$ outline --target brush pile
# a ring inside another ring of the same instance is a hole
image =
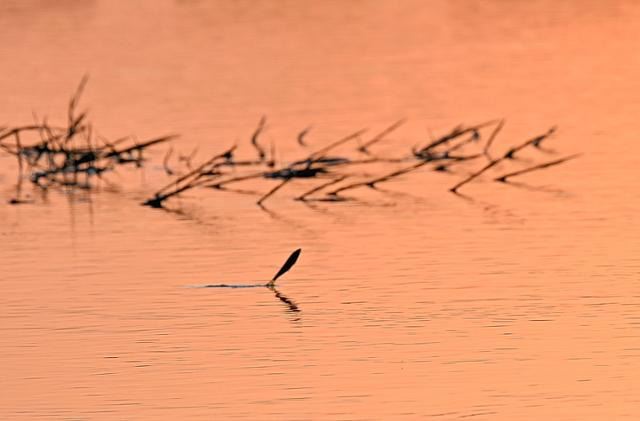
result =
[[[110,141],[94,134],[92,124],[88,120],[88,110],[77,111],[78,103],[87,81],[86,76],[69,102],[67,113],[67,122],[65,126],[51,125],[45,120],[29,125],[0,128],[0,150],[17,157],[19,172],[19,183],[26,177],[37,187],[44,189],[57,185],[71,188],[90,189],[94,178],[101,178],[105,172],[113,170],[118,166],[130,164],[141,167],[145,159],[142,153],[149,147],[172,140],[176,136],[165,136],[138,143],[127,137]],[[17,196],[9,202],[16,205],[23,201]]]
[[[256,204],[261,205],[271,196],[287,184],[297,179],[322,179],[321,183],[294,198],[300,201],[336,201],[349,200],[344,192],[364,187],[375,189],[378,185],[424,167],[434,171],[449,172],[464,164],[467,171],[466,177],[448,189],[455,194],[460,188],[501,163],[516,160],[521,151],[527,148],[550,153],[542,144],[556,131],[555,126],[541,134],[509,148],[499,156],[493,156],[490,150],[494,141],[504,125],[503,119],[470,126],[459,125],[444,135],[399,153],[396,157],[378,156],[372,151],[374,146],[387,139],[388,135],[404,124],[405,120],[399,120],[369,139],[365,139],[366,129],[360,130],[331,143],[300,159],[284,164],[277,162],[273,145],[269,154],[260,142],[260,136],[266,128],[266,119],[263,117],[249,140],[257,155],[255,159],[237,159],[235,155],[236,146],[214,156],[187,173],[176,178],[142,204],[160,209],[168,199],[186,191],[199,187],[214,189],[228,189],[230,185],[253,179],[268,179],[278,182],[273,188],[262,195]],[[578,156],[572,155],[535,164],[495,177],[494,181],[507,182],[512,177],[561,164]],[[386,164],[396,166],[393,170],[377,175],[357,174],[353,168],[372,164]],[[350,153],[339,155],[329,153],[350,143],[355,144]],[[297,135],[297,142],[306,148],[305,139],[311,128],[306,128]],[[167,173],[172,173],[165,162]],[[348,178],[352,182],[342,182]]]
[[[293,197],[299,201],[348,201],[347,192],[362,188],[375,189],[381,184],[419,170],[430,170],[464,175],[461,180],[448,189],[458,195],[461,188],[484,174],[519,160],[513,171],[494,175],[494,181],[506,183],[513,177],[559,165],[578,156],[572,155],[523,166],[519,155],[526,149],[547,153],[552,153],[543,145],[555,132],[555,126],[541,134],[514,145],[497,155],[490,150],[504,125],[504,120],[496,120],[474,125],[459,125],[441,136],[424,141],[412,147],[394,145],[393,151],[378,152],[380,144],[384,142],[405,123],[404,119],[395,122],[370,138],[367,129],[359,130],[289,162],[277,161],[274,144],[265,147],[262,138],[267,127],[266,118],[262,117],[248,142],[256,155],[252,158],[238,158],[236,145],[207,159],[199,165],[192,165],[195,153],[177,158],[187,169],[174,170],[169,164],[173,149],[169,149],[163,164],[165,174],[174,179],[142,203],[154,208],[163,208],[169,199],[196,188],[232,190],[229,186],[253,179],[273,180],[276,184],[256,201],[259,206],[287,184],[300,179],[319,180],[319,184]],[[127,137],[111,141],[95,134],[86,110],[78,110],[78,103],[87,81],[85,76],[68,103],[66,125],[51,125],[44,119],[30,125],[0,128],[0,150],[17,157],[19,172],[19,186],[25,177],[42,190],[56,185],[74,189],[91,189],[96,178],[102,178],[103,174],[124,165],[142,166],[145,159],[143,154],[148,148],[171,140],[177,136],[165,136],[139,142]],[[301,148],[308,148],[307,139],[312,127],[308,127],[297,133],[296,140]],[[18,187],[18,196],[9,202],[15,204],[22,203]]]

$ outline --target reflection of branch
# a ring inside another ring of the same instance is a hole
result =
[[[526,190],[540,192],[549,193],[558,195],[567,196],[569,193],[563,189],[546,186],[540,186],[532,185],[521,182],[508,180],[504,182],[505,185]]]
[[[273,286],[267,286],[270,290],[274,292],[276,298],[277,298],[287,305],[290,312],[297,313],[301,311],[295,303],[291,300],[282,294]]]
[[[290,227],[293,226],[297,227],[301,229],[304,227],[298,223],[296,220],[288,218],[284,215],[276,212],[270,209],[262,204],[258,204],[258,208],[266,214],[270,218],[275,221],[278,221],[285,224]]]

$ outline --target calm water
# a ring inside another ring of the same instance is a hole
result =
[[[26,185],[23,189],[36,203],[14,207],[5,203],[15,194],[15,161],[0,156],[0,262],[2,267],[0,305],[0,419],[132,419],[363,420],[384,419],[573,420],[638,419],[640,415],[640,242],[639,211],[640,5],[632,1],[582,1],[275,2],[4,0],[0,6],[0,125],[31,123],[33,112],[57,121],[64,118],[67,99],[84,73],[92,75],[84,100],[100,133],[111,138],[135,133],[140,139],[168,133],[183,134],[173,147],[186,154],[198,147],[197,161],[238,141],[243,154],[253,154],[247,140],[262,113],[270,118],[265,140],[274,141],[283,160],[306,154],[295,143],[295,133],[311,124],[309,143],[318,146],[366,126],[377,131],[401,117],[410,119],[393,137],[396,144],[414,145],[461,122],[474,123],[504,116],[508,123],[494,146],[505,148],[558,124],[559,132],[548,145],[561,155],[582,152],[580,160],[520,178],[525,186],[500,185],[487,178],[464,188],[467,199],[446,191],[464,175],[420,171],[384,185],[386,192],[353,191],[359,201],[305,205],[290,199],[315,183],[295,182],[268,201],[268,213],[253,205],[258,196],[216,191],[192,192],[171,204],[180,214],[153,210],[137,204],[167,180],[159,165],[167,147],[159,147],[144,170],[110,173],[100,192],[72,194],[53,190],[43,197]],[[271,278],[292,249],[303,248],[299,264],[279,281],[278,294],[296,303],[297,313],[268,289],[198,289],[189,286],[213,283],[251,283]],[[242,186],[264,192],[273,185],[263,181]]]

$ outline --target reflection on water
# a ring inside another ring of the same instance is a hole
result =
[[[281,293],[274,287],[269,287],[269,289],[276,295],[274,296],[287,305],[289,311],[293,313],[297,313],[301,311],[297,305],[290,299]]]
[[[178,133],[173,164],[196,149],[195,163],[236,143],[241,154],[255,154],[248,141],[261,115],[269,115],[264,144],[276,143],[281,160],[292,160],[362,127],[377,133],[405,116],[407,121],[388,137],[397,144],[424,143],[462,122],[481,122],[499,115],[508,121],[494,145],[496,151],[523,141],[539,129],[557,125],[558,132],[534,163],[561,158],[563,153],[584,153],[578,160],[496,184],[490,180],[512,170],[504,167],[451,194],[446,189],[473,173],[466,166],[445,171],[417,171],[371,189],[353,190],[345,201],[291,201],[321,183],[296,180],[258,207],[254,203],[274,185],[251,181],[237,187],[254,195],[212,189],[179,197],[166,213],[138,205],[167,180],[162,163],[169,147],[150,154],[146,168],[121,170],[107,176],[95,191],[35,190],[24,181],[16,194],[15,158],[0,156],[0,258],[2,262],[0,418],[125,419],[541,419],[570,420],[637,419],[640,411],[636,382],[640,368],[639,327],[640,310],[636,170],[638,163],[638,31],[640,8],[633,2],[495,2],[266,2],[134,1],[51,2],[5,0],[0,7],[2,67],[0,125],[32,123],[31,113],[51,110],[50,121],[65,119],[68,95],[84,73],[92,75],[84,103],[107,139],[134,132],[142,140],[164,133]],[[304,259],[273,288],[184,288],[189,285],[264,283],[282,261],[282,250],[305,249]],[[31,202],[14,206],[5,203],[14,196]],[[302,143],[297,141],[301,128],[311,126]],[[518,164],[534,165],[525,154]]]

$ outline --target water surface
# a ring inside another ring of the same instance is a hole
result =
[[[508,123],[494,146],[502,149],[558,125],[558,134],[548,143],[558,154],[584,153],[580,160],[519,178],[519,185],[501,185],[487,177],[463,188],[464,198],[446,191],[464,175],[419,171],[382,186],[386,191],[353,191],[356,202],[302,204],[291,198],[315,184],[298,180],[267,201],[268,213],[254,205],[259,196],[217,191],[194,191],[171,203],[179,213],[154,210],[138,204],[168,180],[159,165],[167,147],[160,147],[143,170],[121,170],[92,193],[51,190],[45,195],[23,186],[36,203],[12,207],[5,202],[15,195],[16,167],[13,158],[0,156],[1,335],[0,417],[4,419],[388,419],[569,420],[638,419],[640,408],[637,380],[640,370],[640,245],[638,175],[640,5],[630,1],[506,2],[493,1],[349,2],[60,1],[7,1],[0,4],[0,52],[4,58],[0,81],[0,125],[30,123],[33,114],[64,120],[67,99],[85,72],[92,77],[84,99],[100,134],[112,138],[135,133],[140,139],[168,133],[182,133],[173,148],[203,159],[238,142],[242,155],[254,154],[247,141],[261,115],[268,115],[267,141],[274,141],[283,160],[304,156],[294,137],[303,127],[314,125],[307,141],[317,147],[361,128],[380,130],[403,116],[409,120],[380,151],[417,144],[456,125],[505,117]],[[263,283],[273,276],[290,251],[304,249],[297,265],[278,281],[278,288],[189,288],[194,285]],[[273,185],[261,180],[244,186],[264,193]],[[532,152],[523,159],[542,159]]]

